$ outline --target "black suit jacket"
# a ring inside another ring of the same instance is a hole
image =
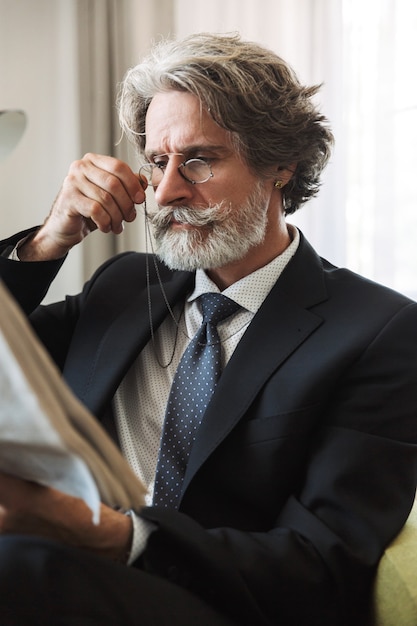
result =
[[[300,247],[258,312],[227,365],[202,422],[188,464],[179,512],[149,506],[142,516],[158,525],[136,565],[190,589],[233,617],[239,625],[255,626],[264,624],[337,626],[364,623],[373,575],[382,551],[405,522],[413,501],[417,471],[417,304],[397,293],[322,260],[301,235]],[[96,272],[81,294],[45,308],[37,306],[61,263],[19,263],[0,257],[1,276],[32,319],[32,323],[76,394],[114,435],[110,402],[123,376],[150,338],[145,255],[129,253],[112,258]],[[172,272],[160,264],[160,273],[171,306],[184,298],[194,285],[193,273]],[[154,329],[166,318],[167,310],[151,262],[150,285]],[[21,237],[22,233],[2,243],[5,251]]]

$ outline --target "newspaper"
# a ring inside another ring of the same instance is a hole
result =
[[[99,521],[100,502],[123,509],[139,511],[143,505],[146,488],[133,472],[117,447],[97,421],[74,395],[64,381],[59,371],[35,335],[29,323],[4,285],[0,281],[0,471],[49,486],[84,500],[90,509],[95,523]]]

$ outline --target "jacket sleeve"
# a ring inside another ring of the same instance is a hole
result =
[[[36,262],[25,262],[15,261],[8,258],[12,251],[21,239],[35,232],[38,228],[33,228],[21,232],[11,237],[0,242],[0,275],[1,279],[27,315],[29,314],[38,306],[45,296],[52,282],[56,276],[63,263],[65,258],[54,261]]]

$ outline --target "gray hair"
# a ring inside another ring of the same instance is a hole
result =
[[[287,214],[293,213],[319,190],[321,173],[330,156],[333,139],[327,120],[318,110],[312,98],[318,91],[321,85],[303,86],[290,66],[273,52],[255,43],[242,40],[238,34],[219,34],[199,33],[178,41],[162,41],[156,44],[148,56],[138,65],[128,71],[121,85],[118,102],[120,124],[124,132],[142,155],[145,147],[145,116],[152,98],[158,93],[170,90],[185,91],[196,95],[216,123],[229,132],[235,149],[252,170],[262,178],[276,164],[283,170],[296,164],[293,177],[283,189],[284,206]]]

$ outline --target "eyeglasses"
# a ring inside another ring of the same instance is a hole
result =
[[[183,178],[192,184],[200,184],[206,182],[214,176],[210,164],[206,161],[200,158],[190,158],[181,163],[178,167],[179,172]],[[167,162],[163,162],[159,163],[147,163],[141,166],[139,171],[139,175],[145,176],[148,182],[152,187],[156,188],[162,181],[167,164]],[[164,157],[169,155],[160,155]]]

